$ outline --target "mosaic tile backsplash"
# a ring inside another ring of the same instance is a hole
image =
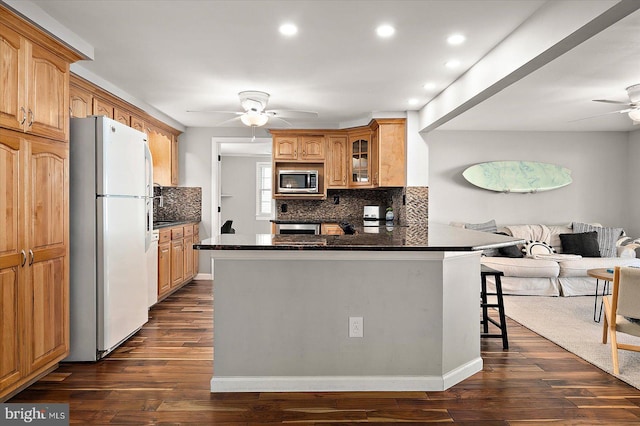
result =
[[[154,221],[192,221],[201,222],[202,200],[202,188],[198,187],[154,187]],[[160,196],[163,196],[163,207],[160,207]]]
[[[330,219],[352,221],[362,220],[364,205],[378,205],[386,207],[393,207],[396,221],[402,222],[413,221],[421,223],[427,221],[428,200],[421,198],[428,196],[428,189],[424,187],[411,187],[407,188],[398,188],[367,190],[328,190],[327,200],[280,200],[276,202],[278,220],[308,220],[313,219],[326,220]],[[287,204],[287,212],[282,212],[282,204]],[[403,196],[406,197],[407,205],[403,204]],[[334,201],[336,196],[339,200],[337,205]]]

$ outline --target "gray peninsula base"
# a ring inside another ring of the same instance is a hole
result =
[[[214,268],[214,369],[211,392],[328,391],[442,391],[482,370],[479,327],[480,251],[365,251],[293,250],[213,250]],[[363,317],[363,337],[349,337],[349,317]]]

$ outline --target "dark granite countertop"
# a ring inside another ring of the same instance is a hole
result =
[[[223,234],[218,237],[204,240],[194,245],[194,249],[205,250],[353,250],[376,251],[470,251],[509,246],[524,242],[523,240],[491,233],[468,230],[441,224],[429,224],[429,226],[419,225],[381,227],[377,233],[365,232],[364,227],[356,227],[356,235],[283,235],[261,234]]]
[[[199,222],[192,220],[177,220],[175,221],[154,221],[153,226],[153,230],[159,229],[176,226],[183,225],[191,223],[199,223]]]

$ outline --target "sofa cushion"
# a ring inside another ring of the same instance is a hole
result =
[[[572,233],[573,231],[570,223],[566,225],[546,225],[550,231],[550,238],[549,245],[556,250],[557,253],[562,253],[562,244],[559,235],[562,234]]]
[[[483,257],[481,262],[482,264],[503,272],[506,277],[533,277],[554,278],[558,277],[560,269],[557,261],[526,258],[487,257]]]
[[[560,267],[559,276],[561,277],[586,277],[588,269],[605,268],[612,268],[616,266],[640,266],[640,259],[612,257],[610,258],[584,258],[576,260],[559,261],[559,269]]]
[[[573,222],[573,233],[580,233],[596,231],[598,236],[598,240],[601,257],[617,257],[617,252],[616,243],[617,241],[623,233],[623,228],[610,228],[592,225],[578,222]]]
[[[592,232],[560,234],[559,236],[562,243],[563,254],[577,254],[586,257],[601,257],[599,247],[596,231],[590,231]]]

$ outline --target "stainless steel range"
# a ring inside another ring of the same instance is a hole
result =
[[[276,234],[296,234],[319,235],[320,233],[320,229],[321,227],[319,223],[276,223]]]

